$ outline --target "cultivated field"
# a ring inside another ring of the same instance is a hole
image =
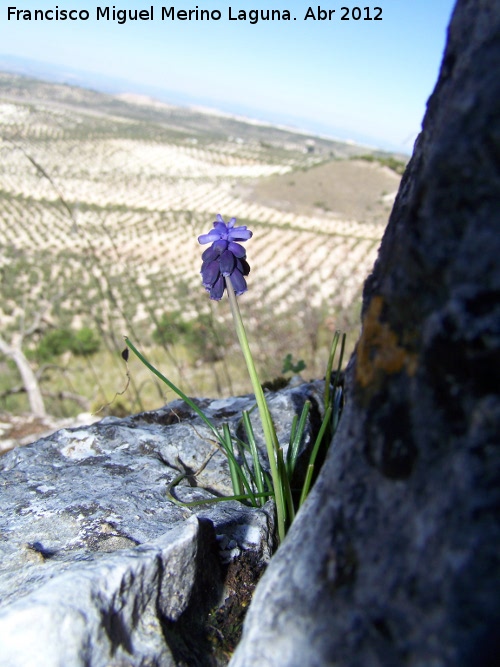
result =
[[[1,273],[0,328],[7,342],[25,334],[22,345],[39,377],[51,412],[71,413],[88,403],[94,409],[110,400],[125,385],[125,367],[120,357],[124,334],[148,351],[171,377],[194,395],[215,395],[249,390],[231,327],[227,302],[211,303],[200,284],[200,253],[196,237],[209,229],[217,212],[249,226],[255,235],[246,245],[250,265],[249,290],[240,301],[264,381],[278,376],[286,353],[307,361],[306,377],[321,375],[328,341],[336,327],[349,332],[351,345],[358,333],[361,286],[372,266],[401,176],[379,162],[388,157],[351,145],[192,110],[185,110],[133,97],[117,98],[68,86],[54,85],[0,73],[0,201]],[[85,325],[95,331],[102,342],[101,351],[84,357],[66,353],[46,364],[37,357],[37,349],[47,332],[63,328],[77,330]],[[128,392],[118,400],[127,409],[156,406],[173,397],[149,380],[136,361],[130,364],[132,382]],[[0,410],[26,410],[26,398],[10,392],[21,384],[15,366],[1,358]],[[205,345],[190,346],[174,330],[161,347],[153,334],[163,315],[170,313],[186,322]],[[370,153],[377,160],[353,159]]]

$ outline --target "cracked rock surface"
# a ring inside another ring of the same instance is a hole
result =
[[[107,418],[89,427],[63,430],[27,446],[14,449],[0,458],[0,660],[1,667],[84,667],[206,665],[225,664],[223,626],[217,626],[216,618],[224,618],[224,604],[230,598],[232,609],[239,598],[238,587],[251,589],[272,554],[274,543],[274,510],[272,504],[256,509],[233,502],[200,505],[190,509],[176,505],[167,498],[167,488],[179,474],[186,474],[174,491],[184,501],[201,500],[232,493],[226,457],[214,447],[209,429],[178,400],[162,409],[122,419]],[[301,385],[268,395],[280,439],[284,441],[293,416],[308,397],[320,411],[321,383]],[[253,396],[199,402],[216,424],[226,421],[237,431],[242,410],[253,407]],[[305,445],[311,436],[310,424]]]

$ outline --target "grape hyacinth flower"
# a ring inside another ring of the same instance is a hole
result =
[[[198,236],[198,243],[203,244],[211,243],[210,247],[203,252],[202,257],[203,264],[201,270],[203,285],[213,300],[221,300],[226,287],[225,277],[230,277],[236,295],[240,295],[247,291],[247,284],[245,278],[250,272],[250,267],[246,259],[246,249],[237,241],[246,241],[252,237],[252,232],[245,226],[235,227],[236,218],[232,217],[227,224],[219,213],[212,229],[209,233]]]

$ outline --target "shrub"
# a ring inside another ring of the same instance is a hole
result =
[[[72,338],[70,344],[70,348],[73,353],[81,356],[95,354],[100,348],[101,340],[96,332],[88,327],[83,327],[72,334]]]
[[[58,329],[47,332],[40,341],[36,350],[35,356],[41,362],[46,362],[68,351],[76,355],[89,355],[98,351],[100,347],[100,339],[96,333],[91,329],[86,326],[75,332],[69,329]]]
[[[384,156],[368,154],[356,156],[352,159],[358,159],[363,160],[368,162],[372,162],[377,161],[381,166],[386,166],[392,170],[399,175],[402,175],[404,172],[406,167],[406,163],[398,159],[393,156]]]
[[[174,344],[181,341],[189,332],[191,328],[190,324],[182,319],[182,314],[178,311],[166,312],[162,315],[158,325],[153,333],[153,340],[159,344]]]
[[[153,333],[153,340],[159,344],[182,344],[192,350],[197,358],[209,362],[217,361],[223,357],[223,333],[217,329],[216,324],[210,314],[199,314],[197,319],[186,321],[178,310],[163,314],[157,327]]]
[[[71,331],[67,329],[57,329],[47,332],[41,339],[37,348],[36,355],[40,361],[48,361],[58,356],[71,349],[73,335]]]

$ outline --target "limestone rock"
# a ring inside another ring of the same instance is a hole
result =
[[[39,542],[27,545],[25,572],[30,558],[33,565],[47,562],[44,568],[58,571],[44,572],[45,584],[35,583],[36,571],[30,573],[32,593],[23,596],[23,591],[10,597],[16,599],[0,615],[0,657],[3,665],[52,667],[56,665],[137,665],[150,664],[175,665],[174,654],[165,645],[161,621],[175,623],[188,607],[196,580],[199,576],[197,560],[210,553],[201,523],[195,516],[159,537],[154,542],[127,549],[128,538],[108,537],[107,549],[116,548],[115,553],[81,560],[68,567],[51,568],[50,558],[56,558],[56,553]],[[217,593],[217,564],[212,555],[212,562],[202,564],[211,567],[213,593]],[[205,586],[211,580],[206,576]],[[211,603],[217,598],[212,595]]]
[[[199,505],[191,510],[168,501],[167,488],[179,474],[186,474],[174,492],[184,500],[201,500],[232,493],[226,457],[214,447],[208,427],[182,403],[177,401],[160,410],[121,419],[107,417],[96,425],[61,430],[35,443],[9,451],[0,460],[0,664],[4,667],[87,666],[96,667],[200,665],[226,664],[227,660],[216,647],[225,628],[217,629],[213,608],[222,618],[225,604],[235,605],[239,576],[248,602],[255,579],[270,558],[274,545],[274,512],[272,504],[256,509],[234,502]],[[269,395],[271,409],[283,441],[293,416],[309,397],[319,409],[321,383],[305,384]],[[199,403],[216,424],[228,420],[233,430],[238,429],[242,409],[251,409],[255,400],[251,396]]]
[[[0,456],[6,452],[20,445],[25,445],[33,442],[38,439],[46,437],[63,428],[68,428],[89,425],[99,420],[99,418],[89,413],[80,413],[77,417],[71,418],[58,419],[48,415],[42,417],[32,414],[14,415],[0,412]]]
[[[245,623],[242,639],[230,667],[403,667],[484,667],[498,664],[500,607],[500,400],[498,388],[500,364],[500,3],[486,0],[459,0],[454,12],[438,84],[430,100],[422,131],[403,179],[373,273],[365,285],[362,333],[346,375],[347,406],[318,482],[258,586]]]

